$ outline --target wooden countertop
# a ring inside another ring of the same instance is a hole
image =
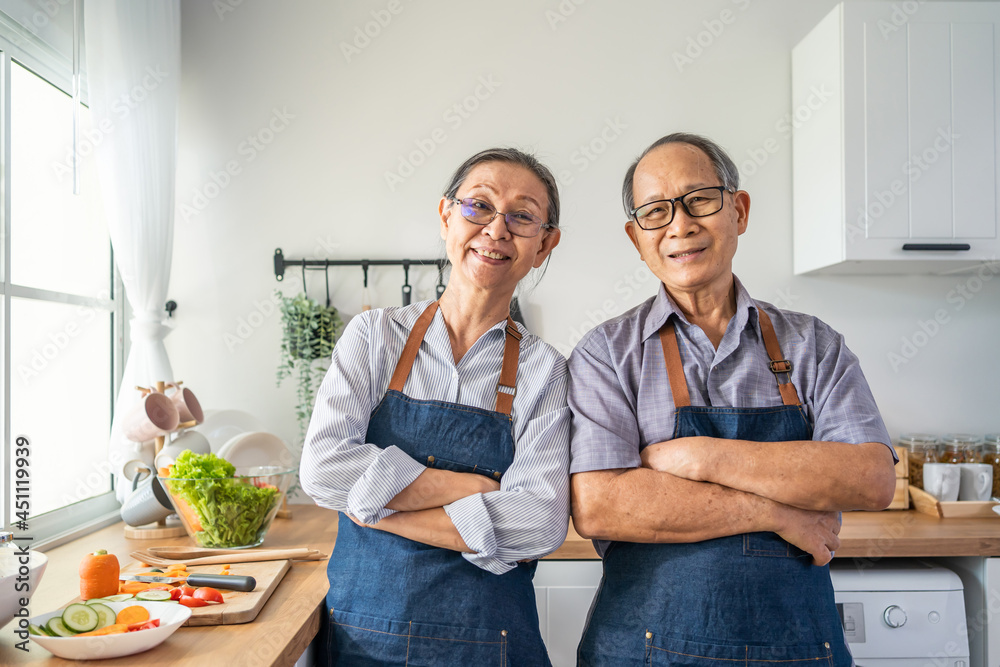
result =
[[[169,665],[242,664],[287,666],[294,663],[317,633],[327,588],[326,561],[295,562],[255,621],[239,625],[182,627],[163,644],[146,653],[98,663],[110,665],[158,664]],[[932,557],[959,556],[1000,556],[1000,519],[940,519],[912,511],[845,512],[837,558]],[[77,566],[84,554],[102,547],[117,555],[123,566],[131,561],[129,552],[156,544],[191,545],[187,537],[164,540],[129,540],[124,537],[120,522],[75,541],[46,552],[50,560],[40,586],[30,601],[30,614],[35,615],[62,607],[74,597],[78,589]],[[334,513],[315,506],[293,505],[293,519],[276,519],[264,545],[269,548],[306,546],[330,552],[335,541],[337,524]],[[18,640],[11,623],[0,630],[0,664],[67,665],[32,642],[28,654],[13,647]],[[580,537],[571,527],[565,544],[547,559],[596,559],[592,543]]]
[[[841,546],[836,552],[836,558],[932,557],[969,556],[1000,556],[1000,518],[952,518],[942,519],[912,510],[872,512],[844,512],[841,536]],[[570,524],[569,534],[563,545],[547,558],[554,559],[595,559],[597,555],[590,541],[579,536]]]
[[[133,666],[137,664],[174,665],[221,665],[292,666],[317,633],[328,584],[326,572],[327,560],[294,562],[254,622],[236,625],[181,627],[160,646],[143,653],[111,660],[79,662],[79,664]],[[131,562],[130,551],[155,545],[193,545],[188,537],[151,540],[130,540],[123,536],[123,523],[118,523],[46,552],[49,562],[38,589],[31,598],[29,610],[32,616],[63,607],[78,594],[78,565],[84,554],[102,548],[116,555],[123,566]],[[336,513],[315,506],[292,505],[292,519],[275,519],[263,545],[270,548],[308,546],[330,554],[336,534]],[[30,652],[19,651],[14,645],[19,641],[12,622],[0,630],[0,665],[65,665],[71,662],[55,657],[37,644],[29,643]]]

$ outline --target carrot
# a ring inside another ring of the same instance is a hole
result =
[[[78,572],[80,577],[80,598],[85,600],[113,595],[118,591],[118,578],[121,571],[117,557],[113,554],[109,554],[106,550],[100,550],[93,553],[85,555],[80,564]]]
[[[91,631],[76,634],[75,637],[92,636],[97,636],[122,633],[126,633],[129,627],[125,624],[117,623]]]
[[[124,608],[118,612],[116,619],[116,624],[124,624],[126,627],[131,624],[140,623],[149,620],[149,612],[145,607],[134,605]]]
[[[178,570],[187,571],[187,566],[182,563],[171,564],[171,565],[167,566],[167,571]]]
[[[121,584],[120,589],[121,593],[134,594],[149,589],[150,584],[145,582],[131,581],[126,581]]]

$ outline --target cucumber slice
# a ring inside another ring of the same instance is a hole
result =
[[[96,602],[89,605],[91,609],[97,612],[99,619],[97,627],[95,629],[106,627],[115,623],[116,619],[116,613],[108,606],[99,602]]]
[[[134,599],[134,595],[130,594],[117,594],[101,598],[96,598],[86,601],[86,604],[114,602],[121,602]]]
[[[92,605],[88,605],[76,603],[68,605],[62,615],[62,621],[66,628],[74,633],[87,632],[96,629],[98,625],[99,619],[98,613],[94,610]]]
[[[46,628],[51,635],[55,637],[71,637],[78,633],[76,633],[68,629],[64,624],[61,617],[55,616],[50,619],[47,623]]]
[[[52,635],[44,628],[34,624],[29,624],[29,634],[37,636],[44,636],[48,637]]]
[[[172,599],[170,591],[154,589],[156,590],[151,590],[141,591],[135,595],[136,600],[149,601],[164,601]]]

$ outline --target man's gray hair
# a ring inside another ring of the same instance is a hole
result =
[[[623,203],[626,213],[630,216],[635,205],[633,189],[635,172],[639,163],[645,156],[658,147],[672,143],[685,143],[700,149],[706,154],[712,163],[723,186],[730,190],[735,191],[739,189],[739,173],[735,164],[723,148],[711,140],[703,136],[691,133],[677,132],[661,138],[649,146],[630,166],[625,177],[622,190]]]

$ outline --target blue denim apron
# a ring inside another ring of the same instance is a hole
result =
[[[676,667],[849,667],[852,663],[836,606],[828,567],[812,566],[810,555],[771,532],[756,532],[691,543],[643,544],[613,541],[603,559],[604,574],[579,649],[579,666],[669,665]],[[788,382],[778,382],[784,405],[764,408],[691,407],[672,320],[661,329],[660,336],[675,404],[674,438],[701,436],[764,442],[812,439],[812,429],[790,381],[791,362],[784,360],[768,315],[758,307],[762,334],[776,378],[784,374]]]
[[[536,563],[523,563],[502,575],[492,574],[466,561],[459,552],[431,546],[381,531],[358,526],[341,513],[336,544],[328,566],[330,586],[327,601],[330,616],[329,649],[332,663],[354,667],[381,665],[433,666],[468,665],[550,665],[540,634],[532,579]],[[424,312],[412,329],[387,393],[370,417],[366,440],[384,448],[393,444],[429,467],[482,474],[499,480],[514,459],[511,412],[520,338],[516,325],[508,318],[503,366],[498,386],[496,411],[439,401],[411,399],[401,392],[437,305],[435,301]]]

